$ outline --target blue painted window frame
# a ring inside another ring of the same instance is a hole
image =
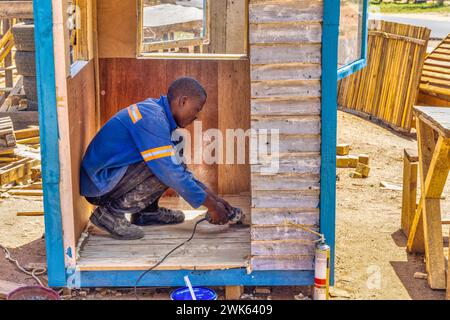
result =
[[[367,64],[367,53],[368,31],[368,9],[369,3],[368,5],[369,0],[363,0],[363,15],[362,38],[361,57],[357,60],[350,63],[338,69],[338,80],[342,79],[364,68]],[[339,5],[339,15],[340,17],[340,0],[338,1]]]

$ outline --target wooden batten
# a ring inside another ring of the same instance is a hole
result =
[[[72,171],[72,180],[73,186],[72,190],[74,205],[74,237],[78,240],[86,227],[93,207],[80,195],[80,165],[85,151],[96,132],[97,127],[96,114],[96,108],[94,60],[91,60],[77,75],[68,79],[68,86],[69,92],[68,99],[70,126],[70,136]]]
[[[82,68],[72,75],[69,52],[70,48],[66,19],[68,10],[66,1],[52,1],[54,25],[53,25],[55,69],[59,139],[60,179],[60,196],[65,258],[66,267],[70,268],[75,266],[76,260],[76,249],[78,240],[87,224],[91,208],[80,194],[79,177],[79,170],[81,159],[90,140],[96,132],[97,126],[95,83],[95,63],[96,51],[94,47],[95,41],[93,14],[95,7],[95,0],[82,1],[82,24],[83,34],[81,38],[84,44],[82,49],[78,48],[82,54],[77,57],[84,60]]]
[[[256,130],[267,129],[279,129],[279,166],[276,175],[264,175],[263,170],[266,165],[259,158],[251,167],[252,218],[251,243],[251,270],[313,270],[314,241],[316,236],[304,230],[293,227],[289,223],[305,225],[317,232],[319,221],[319,214],[321,150],[321,50],[323,5],[323,1],[261,0],[251,0],[249,6],[250,33],[251,95],[251,127]],[[271,151],[272,143],[270,138],[266,145]],[[251,139],[258,139],[255,135]]]

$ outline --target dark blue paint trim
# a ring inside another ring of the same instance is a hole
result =
[[[181,270],[153,271],[146,275],[141,281],[139,286],[146,287],[156,286],[159,287],[163,286],[172,287],[185,286],[184,280],[184,276],[188,275],[191,281],[194,286],[230,286],[234,285],[255,286],[259,285],[274,286],[283,286],[296,285],[300,286],[313,285],[314,276],[313,271],[258,271],[248,274],[245,268],[239,269],[195,271],[191,270]],[[80,276],[78,284],[82,287],[132,287],[143,271],[83,271],[78,275]]]
[[[66,277],[64,257],[62,223],[60,201],[60,192],[59,188],[60,172],[58,148],[58,135],[57,102],[56,96],[53,33],[52,0],[34,0],[35,43],[36,47],[36,66],[37,86],[39,101],[39,113],[43,187],[44,197],[46,251],[49,286],[56,287],[62,287],[66,285]]]
[[[362,40],[361,55],[360,59],[354,61],[349,64],[338,69],[338,80],[342,79],[360,70],[366,66],[367,62],[367,54],[368,32],[368,21],[369,13],[368,15],[369,0],[363,0],[363,11],[362,24],[363,22],[362,29]],[[340,0],[339,1],[339,5],[340,6]],[[340,7],[339,11],[340,14]]]
[[[336,187],[336,145],[337,123],[337,80],[339,23],[340,13],[340,2],[336,0],[324,0],[324,15],[322,41],[322,138],[321,161],[321,183],[320,206],[320,228],[326,239],[327,244],[331,247],[330,284],[334,284],[335,227]]]

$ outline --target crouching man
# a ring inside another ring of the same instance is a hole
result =
[[[151,98],[121,110],[104,125],[89,145],[81,165],[81,193],[89,202],[97,207],[90,219],[93,224],[106,231],[114,238],[126,240],[138,239],[145,236],[141,226],[157,224],[172,224],[184,222],[184,212],[157,206],[159,199],[168,188],[172,188],[194,208],[204,205],[208,210],[212,224],[227,224],[228,211],[232,210],[231,206],[194,177],[187,169],[185,165],[173,160],[175,146],[171,139],[173,131],[179,127],[184,128],[196,120],[207,99],[206,90],[193,78],[179,78],[170,85],[167,96],[162,96],[158,99]],[[127,213],[132,214],[131,224],[125,217]]]

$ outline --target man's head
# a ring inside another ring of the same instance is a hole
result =
[[[195,79],[188,77],[182,77],[174,81],[170,86],[167,95],[173,116],[178,126],[182,128],[185,128],[195,120],[205,104],[207,97],[207,93],[201,84]]]

